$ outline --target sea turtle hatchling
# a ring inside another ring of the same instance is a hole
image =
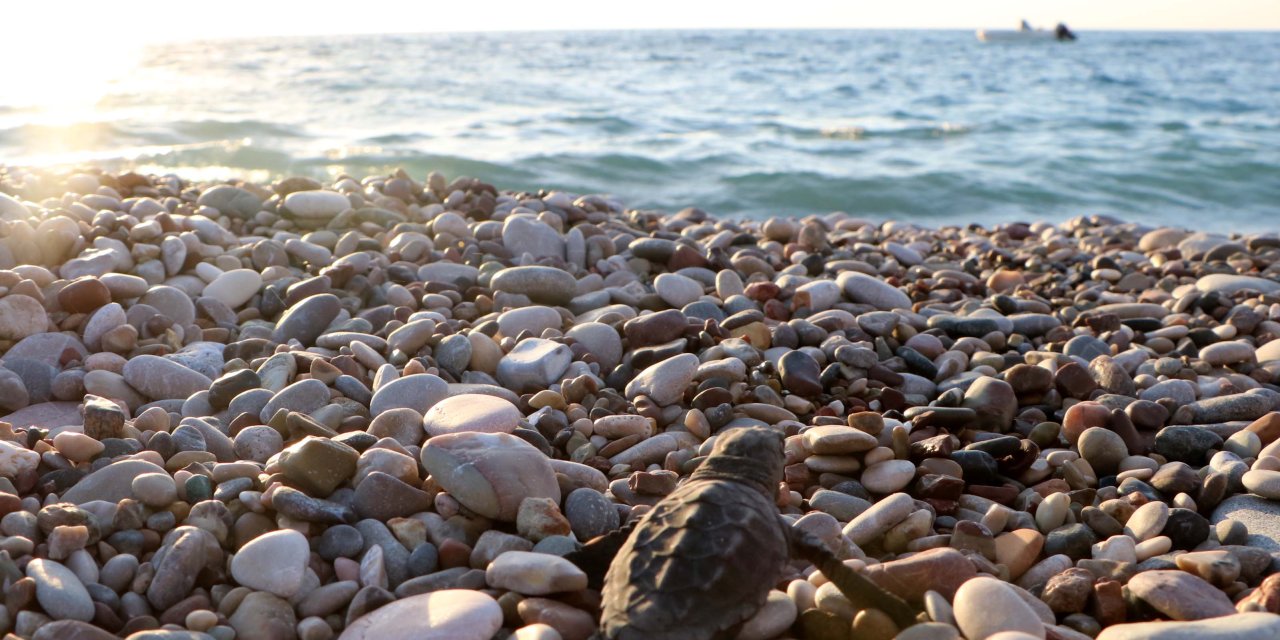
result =
[[[748,427],[719,433],[711,453],[683,484],[630,526],[593,540],[568,557],[597,579],[604,564],[609,563],[603,582],[603,602],[598,638],[605,640],[717,640],[734,638],[741,626],[763,606],[769,593],[781,579],[792,552],[815,564],[857,608],[880,608],[903,629],[915,622],[915,612],[905,603],[846,566],[816,536],[794,528],[780,514],[774,498],[784,474],[783,434],[770,428]]]

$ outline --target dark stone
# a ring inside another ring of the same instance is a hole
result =
[[[955,446],[955,438],[948,434],[944,434],[927,438],[911,443],[909,449],[912,458],[918,460],[934,457],[943,458],[951,457]]]
[[[1163,426],[1169,417],[1169,411],[1163,406],[1155,402],[1147,400],[1137,400],[1126,407],[1124,411],[1136,428],[1143,429],[1157,429]]]
[[[17,375],[21,380],[28,393],[28,403],[33,405],[47,402],[51,400],[53,393],[53,381],[59,372],[58,368],[40,360],[35,359],[14,357],[10,356],[3,359],[3,367]]]
[[[1100,539],[1105,539],[1123,533],[1123,527],[1120,522],[1110,515],[1100,509],[1091,506],[1084,508],[1081,512],[1081,520],[1087,525],[1096,533]]]
[[[1149,501],[1163,501],[1163,496],[1155,489],[1148,484],[1135,478],[1127,478],[1119,484],[1118,490],[1121,495],[1127,495],[1133,493],[1139,493],[1146,497]]]
[[[803,612],[799,619],[799,625],[803,631],[803,637],[824,640],[849,640],[851,631],[851,625],[849,621],[834,614],[816,609],[811,609]]]
[[[1053,372],[1043,367],[1025,364],[1016,364],[1008,369],[1005,373],[1005,379],[1019,396],[1038,396],[1046,392],[1053,387]]]
[[[345,626],[350,626],[353,622],[368,613],[394,601],[397,597],[388,590],[374,586],[366,586],[356,593],[348,607],[345,616]]]
[[[1091,361],[1098,356],[1103,355],[1110,355],[1111,352],[1110,347],[1107,343],[1092,336],[1086,335],[1078,335],[1067,342],[1064,348],[1064,353],[1069,356],[1079,357],[1086,361]]]
[[[681,311],[686,318],[691,318],[704,321],[707,320],[713,320],[719,322],[725,319],[726,315],[723,309],[711,302],[703,300],[693,302],[683,307]],[[775,346],[778,341],[774,340]]]
[[[966,446],[964,450],[977,451],[984,451],[990,454],[995,458],[999,458],[1013,454],[1019,450],[1021,443],[1020,438],[1010,435],[999,436],[999,437],[976,441]]]
[[[996,320],[988,318],[962,318],[951,316],[937,316],[931,318],[929,324],[931,328],[935,327],[943,330],[951,337],[969,337],[980,338],[988,334],[999,331],[999,325]]]
[[[209,388],[209,403],[215,409],[219,410],[227,408],[232,399],[241,392],[260,387],[261,379],[253,369],[240,369],[217,378]]]
[[[1204,478],[1199,493],[1196,497],[1196,504],[1202,513],[1211,513],[1226,497],[1230,484],[1229,475],[1211,470]]]
[[[647,260],[651,262],[665,265],[675,252],[678,244],[672,240],[657,238],[640,238],[631,242],[628,247],[633,256]]]
[[[671,309],[641,316],[630,320],[623,324],[623,332],[631,349],[652,345],[667,343],[683,336],[686,330],[687,324],[686,318],[681,311]]]
[[[1054,375],[1054,385],[1062,396],[1080,399],[1088,398],[1093,391],[1097,388],[1097,384],[1085,368],[1074,362],[1070,362],[1060,366]]]
[[[964,491],[965,483],[961,479],[938,474],[925,474],[918,479],[912,492],[913,497],[921,499],[958,500]]]
[[[1060,527],[1049,533],[1046,537],[1044,548],[1044,556],[1063,554],[1069,556],[1073,561],[1091,557],[1091,546],[1097,542],[1097,538],[1089,527],[1083,524],[1073,524]]]
[[[1203,542],[1208,538],[1211,528],[1208,520],[1197,512],[1180,508],[1170,509],[1169,518],[1160,535],[1168,536],[1173,542],[1172,550],[1191,550]]]
[[[1050,578],[1046,584],[1040,598],[1057,614],[1065,614],[1078,613],[1083,611],[1093,590],[1094,575],[1082,568],[1071,568]]]
[[[332,294],[322,293],[305,298],[288,308],[278,321],[273,333],[273,340],[282,344],[291,339],[296,339],[303,344],[309,346],[313,344],[315,340],[339,314],[342,308],[340,300]]]
[[[409,556],[408,567],[409,575],[412,577],[424,576],[432,573],[437,570],[439,559],[439,554],[435,545],[429,542],[424,542],[413,549]]]
[[[617,529],[620,525],[620,517],[613,503],[596,490],[588,487],[582,487],[572,491],[564,501],[564,515],[569,521],[573,532],[579,540],[589,540]]]
[[[931,380],[937,377],[938,370],[931,360],[914,349],[905,346],[897,348],[896,355],[900,356],[909,369],[914,373]]]
[[[1218,448],[1222,445],[1223,439],[1212,431],[1197,426],[1171,426],[1161,429],[1156,435],[1153,450],[1170,461],[1180,461],[1196,467],[1203,466],[1210,449]]]
[[[820,379],[820,368],[816,360],[806,352],[798,350],[786,352],[779,361],[779,368],[783,386],[792,393],[803,396],[816,396],[823,392],[823,388]]]
[[[290,517],[303,521],[334,524],[350,524],[356,521],[356,514],[352,508],[338,503],[313,497],[290,487],[278,487],[272,497],[272,505],[275,510]]]
[[[951,458],[961,466],[966,483],[989,484],[996,484],[999,470],[996,459],[990,454],[984,451],[976,450],[960,450],[952,453]]]
[[[1194,469],[1182,462],[1171,462],[1160,467],[1149,481],[1151,485],[1170,498],[1180,493],[1186,493],[1194,497],[1201,484],[1201,479]]]
[[[409,485],[395,477],[380,471],[373,471],[361,480],[355,491],[354,509],[360,518],[370,518],[385,521],[398,517],[406,517],[428,510],[432,503],[431,496],[425,492]]]
[[[355,558],[361,553],[364,543],[363,538],[359,530],[349,525],[340,524],[328,527],[319,538],[315,546],[316,551],[325,561],[332,561],[338,557]]]

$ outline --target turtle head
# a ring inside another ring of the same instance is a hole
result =
[[[785,436],[781,431],[760,427],[746,427],[727,430],[717,434],[715,443],[709,456],[694,473],[694,477],[713,477],[750,482],[761,485],[768,495],[776,493],[778,484],[782,481],[785,459],[783,447]]]

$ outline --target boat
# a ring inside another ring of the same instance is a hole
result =
[[[1064,23],[1060,23],[1052,30],[1032,28],[1024,19],[1018,29],[981,29],[976,32],[977,37],[981,42],[1004,43],[1038,43],[1076,41],[1076,36]]]

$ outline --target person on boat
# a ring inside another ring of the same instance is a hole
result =
[[[1055,34],[1058,40],[1062,41],[1075,40],[1076,36],[1065,24],[1060,22],[1055,29]]]

